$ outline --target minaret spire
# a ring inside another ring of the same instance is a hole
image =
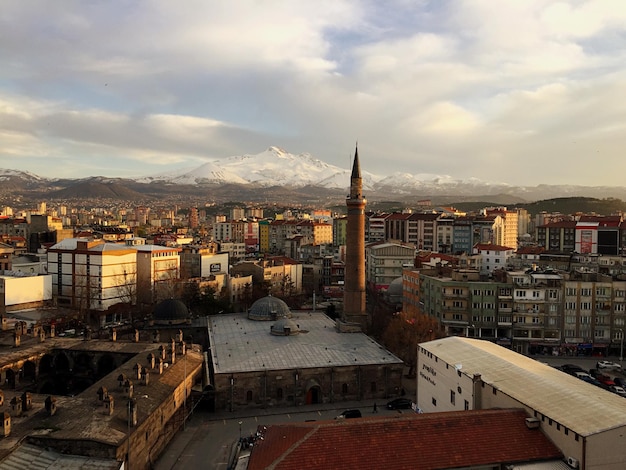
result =
[[[347,206],[346,248],[344,290],[344,299],[343,322],[358,323],[364,331],[367,326],[366,297],[365,286],[365,211],[366,201],[363,197],[361,172],[357,144],[353,161],[350,185],[350,192],[346,202]]]

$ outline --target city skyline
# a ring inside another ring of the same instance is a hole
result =
[[[626,109],[619,97],[625,86],[626,12],[618,2],[450,2],[356,2],[352,1],[261,3],[239,0],[225,4],[214,2],[121,2],[49,4],[8,0],[0,13],[0,168],[22,170],[49,177],[118,176],[138,177],[170,172],[237,155],[256,154],[273,145],[294,154],[309,153],[319,160],[348,169],[357,139],[362,169],[380,174],[407,173],[428,178],[445,175],[518,185],[561,184],[621,186],[626,163],[619,153],[626,139],[619,123]]]

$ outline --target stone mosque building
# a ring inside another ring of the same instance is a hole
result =
[[[403,369],[403,362],[372,339],[360,332],[341,333],[333,320],[321,312],[311,311],[292,312],[282,300],[270,296],[256,300],[247,314],[218,315],[210,317],[210,372],[216,410],[235,410],[251,407],[264,408],[371,399],[382,399],[400,394]]]

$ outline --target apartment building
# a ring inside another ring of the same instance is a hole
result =
[[[152,304],[175,296],[176,286],[180,278],[180,256],[181,248],[175,247],[168,247],[157,245],[143,245],[133,245],[137,253],[137,301],[141,303]]]
[[[515,252],[515,248],[489,243],[477,243],[472,250],[472,254],[481,256],[481,274],[489,274],[496,270],[506,268],[509,258],[513,257]]]
[[[403,269],[408,266],[413,266],[415,258],[415,246],[409,243],[393,242],[380,242],[366,245],[365,262],[366,278],[366,282],[371,289],[379,290],[384,289],[386,290],[391,282],[402,276]]]
[[[58,305],[75,308],[82,311],[93,310],[103,311],[118,303],[127,303],[134,304],[136,300],[137,274],[137,251],[135,247],[128,246],[96,240],[76,238],[68,238],[50,247],[47,253],[48,272],[52,275],[52,291]]]
[[[495,226],[493,243],[505,246],[516,248],[518,247],[518,230],[519,218],[517,210],[509,210],[505,207],[499,207],[495,208],[487,208],[484,213],[488,216],[500,216],[502,223]]]

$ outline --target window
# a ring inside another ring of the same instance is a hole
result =
[[[469,410],[469,403],[466,399],[464,402],[464,410]]]
[[[455,391],[451,390],[450,393],[450,401],[452,405],[455,405]]]
[[[246,399],[248,402],[252,401],[253,397],[253,392],[250,390],[248,390],[246,394]]]
[[[344,395],[348,393],[348,385],[349,384],[346,383],[342,384],[342,394],[344,394]]]
[[[432,397],[432,402],[433,406],[436,406],[437,404],[436,398]]]
[[[592,293],[590,288],[581,288],[581,296],[586,297],[592,296],[591,295]]]
[[[577,294],[577,290],[576,288],[568,287],[566,290],[566,295],[569,296],[576,296]]]
[[[282,400],[283,398],[283,390],[282,388],[278,388],[276,392],[276,395],[278,400]]]

